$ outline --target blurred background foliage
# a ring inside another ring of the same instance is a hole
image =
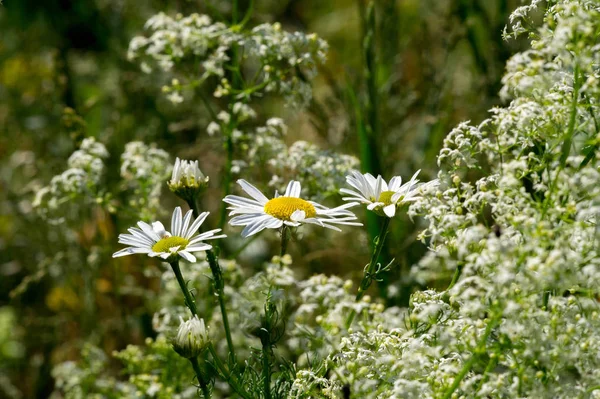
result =
[[[108,353],[153,335],[150,323],[153,293],[157,292],[156,263],[140,258],[116,266],[109,256],[117,248],[116,235],[138,217],[118,214],[102,204],[73,209],[67,220],[70,233],[41,219],[31,208],[35,193],[65,167],[66,160],[85,136],[92,136],[106,145],[110,153],[106,184],[116,184],[119,174],[119,157],[126,143],[135,140],[155,144],[175,157],[197,159],[212,183],[202,207],[217,213],[221,197],[219,183],[224,161],[222,143],[205,132],[211,118],[197,100],[173,106],[161,93],[163,82],[141,72],[126,57],[129,40],[142,31],[145,21],[160,10],[170,15],[200,12],[229,18],[230,2],[219,1],[207,9],[207,2],[187,0],[156,1],[110,0],[4,0],[0,14],[0,397],[46,397],[52,390],[51,367],[58,362],[77,357],[83,340],[92,340]],[[408,179],[416,169],[422,169],[423,180],[436,177],[436,156],[446,133],[461,120],[480,121],[499,100],[497,96],[505,61],[521,44],[502,41],[501,32],[518,0],[383,0],[376,2],[370,47],[365,54],[365,34],[369,28],[368,11],[360,0],[268,0],[255,2],[251,24],[279,21],[285,29],[317,33],[329,43],[328,61],[315,81],[313,102],[303,112],[285,107],[280,100],[270,98],[253,104],[261,117],[281,116],[289,126],[288,142],[303,139],[330,149],[359,156],[359,135],[366,121],[376,125],[369,137],[376,147],[364,168],[389,178],[397,173]],[[300,241],[291,246],[296,265],[305,276],[317,272],[358,278],[369,256],[367,235],[355,232],[327,240]],[[386,257],[396,259],[398,265],[380,290],[390,304],[405,304],[414,284],[402,278],[424,251],[424,245],[415,240],[418,229],[408,218],[394,222]],[[366,62],[372,60],[376,73],[371,81],[364,76]],[[174,196],[164,195],[165,211],[175,204]],[[258,262],[246,259],[247,267],[257,267]],[[239,1],[241,10],[248,8],[248,1]],[[365,103],[366,114],[358,108]]]

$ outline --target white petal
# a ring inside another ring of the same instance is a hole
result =
[[[152,227],[153,231],[157,234],[158,237],[162,238],[170,235],[165,229],[163,224],[159,221],[152,223]]]
[[[268,198],[262,194],[262,192],[252,185],[246,181],[242,179],[241,179],[236,182],[242,187],[243,190],[256,200],[262,205],[266,204],[268,202]]]
[[[186,260],[191,263],[196,262],[196,257],[188,252],[184,250],[178,252],[179,255]]]
[[[205,251],[211,249],[212,247],[210,244],[200,243],[199,244],[193,245],[186,247],[185,252],[192,252]],[[180,251],[180,253],[183,252],[185,251]]]
[[[383,210],[386,215],[391,218],[392,217],[395,215],[396,210],[396,206],[395,204],[391,204],[389,205],[384,207]]]
[[[156,242],[150,238],[150,237],[141,230],[137,228],[129,228],[128,230],[131,234],[132,235],[138,239],[148,243],[150,245]]]
[[[219,232],[222,230],[220,229],[214,229],[202,233],[198,235],[191,240],[190,239],[190,243],[199,240],[201,240],[215,237],[214,234]],[[222,234],[224,235],[219,235],[220,239],[222,237],[226,237],[226,235]]]
[[[113,258],[125,256],[133,254],[145,253],[149,253],[150,249],[146,248],[132,247],[128,247],[114,253],[112,256]]]
[[[233,217],[234,218],[230,219],[229,224],[233,226],[244,226],[252,222],[258,218],[261,218],[266,215],[263,213],[252,213],[250,214],[245,214]]]
[[[140,221],[139,223],[138,221],[138,225],[145,234],[149,236],[152,240],[156,242],[160,240],[161,237],[158,235],[150,225],[144,222]]]
[[[389,186],[389,190],[392,191],[397,191],[400,187],[402,184],[402,180],[401,176],[394,176],[390,181]]]
[[[261,218],[259,218],[254,221],[246,226],[241,233],[242,237],[248,237],[261,231],[267,226],[267,222],[274,218],[270,217],[272,216],[266,215]]]
[[[301,186],[299,182],[297,181],[293,181],[293,180],[289,182],[284,195],[286,197],[299,197],[301,192]]]
[[[209,214],[209,212],[203,212],[197,217],[189,228],[184,238],[188,239],[193,236],[200,227],[206,218]]]
[[[189,210],[186,214],[183,220],[181,228],[180,236],[188,235],[187,234],[188,227],[193,215],[193,210]]]
[[[301,210],[295,210],[290,217],[291,221],[296,222],[297,222],[301,221],[305,219],[306,215],[305,211]]]
[[[120,234],[118,238],[119,243],[133,246],[138,247],[149,247],[153,245],[153,243],[148,243],[137,238],[133,236],[125,234]]]
[[[255,207],[260,209],[264,209],[264,204],[262,204],[255,200],[239,196],[233,195],[227,195],[223,200],[223,202],[230,204],[230,205],[248,207]]]
[[[182,212],[181,207],[176,207],[172,215],[171,224],[171,233],[175,236],[181,237],[182,214]]]

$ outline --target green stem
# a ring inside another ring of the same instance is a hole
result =
[[[198,314],[194,299],[188,289],[185,281],[183,277],[180,269],[178,259],[170,263],[177,280],[180,286],[182,293],[184,294],[186,306],[188,307],[193,316],[197,316]],[[196,376],[206,399],[210,398],[210,392],[208,388],[207,382],[204,380],[198,363],[197,358],[191,358],[189,359],[196,374]]]
[[[449,291],[456,283],[462,274],[463,266],[462,264],[458,264],[456,268],[455,272],[451,281],[446,291]]]
[[[265,308],[265,323],[263,328],[261,328],[262,359],[263,365],[262,370],[263,376],[264,398],[267,399],[271,399],[271,370],[270,361],[271,339],[271,318],[269,298],[268,296]]]
[[[287,250],[287,245],[289,240],[290,230],[289,232],[289,227],[285,225],[283,225],[281,231],[281,245],[280,256],[282,257],[286,254]]]
[[[225,365],[220,360],[212,343],[210,343],[208,347],[209,352],[210,352],[216,367],[232,388],[235,392],[239,394],[242,398],[247,399],[253,399],[239,384],[237,380],[233,377]]]
[[[478,393],[482,388],[488,378],[487,377],[489,373],[493,370],[497,363],[498,359],[497,357],[491,357],[484,371],[475,393]]]
[[[211,395],[210,390],[208,386],[208,382],[204,379],[203,374],[197,359],[196,357],[193,357],[189,359],[196,374],[197,379],[204,396],[207,399],[211,398]]]
[[[449,399],[459,386],[462,381],[471,369],[479,357],[481,352],[485,346],[490,335],[497,322],[496,320],[491,320],[486,327],[486,329],[483,335],[478,342],[473,354],[469,360],[464,364],[462,368],[454,379],[453,383],[450,387],[445,393],[442,397],[442,399]]]
[[[375,239],[374,248],[370,262],[363,276],[355,299],[357,302],[361,300],[372,283],[375,271],[387,234],[391,220],[391,218],[385,217],[381,229],[380,233]],[[354,310],[352,310],[346,321],[346,327],[349,328],[356,314]]]
[[[207,258],[213,277],[213,282],[218,299],[223,321],[230,357],[233,364],[237,362],[234,348],[228,317],[225,303],[224,284],[224,280],[222,275],[222,271],[218,262],[218,259],[212,250],[207,250]]]
[[[271,399],[271,393],[270,388],[271,384],[270,375],[270,362],[269,358],[270,344],[268,343],[263,343],[262,347],[263,357],[263,375],[264,391],[264,395],[265,399]]]
[[[233,0],[232,7],[232,25],[233,25],[237,24],[238,20],[238,0]]]
[[[545,216],[550,204],[550,199],[556,187],[559,176],[566,164],[566,161],[570,152],[575,127],[580,86],[579,72],[579,68],[576,64],[574,70],[573,97],[571,107],[570,117],[566,135],[562,146],[560,160],[559,158],[560,163],[557,169],[554,179],[553,178],[544,201],[542,212],[542,217]]]
[[[187,287],[187,285],[182,275],[179,265],[179,260],[174,261],[170,262],[172,268],[180,287],[185,299],[185,303],[193,315],[198,315],[197,310],[195,302],[192,296]]]
[[[223,321],[230,356],[233,363],[235,363],[236,359],[234,347],[225,303],[224,282],[222,270],[218,262],[218,259],[213,250],[210,249],[206,251],[207,259],[213,278],[213,283],[218,299]],[[194,217],[198,218],[199,212],[196,201],[188,201],[188,204],[192,210]]]

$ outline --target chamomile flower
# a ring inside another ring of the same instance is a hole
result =
[[[359,203],[350,203],[334,208],[328,208],[315,202],[305,200],[300,198],[301,186],[298,181],[290,181],[283,196],[279,196],[276,191],[274,198],[269,199],[255,187],[246,181],[241,179],[237,182],[252,199],[234,195],[229,195],[222,200],[230,205],[230,216],[235,215],[229,222],[231,226],[245,226],[241,234],[244,238],[255,234],[266,228],[276,229],[286,226],[296,227],[302,224],[313,224],[339,231],[342,231],[333,224],[360,226],[363,224],[356,222],[356,216],[347,209]]]
[[[363,174],[355,170],[346,178],[347,183],[356,190],[352,190],[343,188],[339,191],[350,196],[342,198],[347,201],[356,201],[367,204],[367,209],[371,210],[382,216],[391,217],[395,216],[397,208],[404,204],[418,200],[423,189],[429,186],[438,184],[438,179],[425,183],[420,183],[416,176],[421,172],[418,170],[407,183],[402,184],[402,178],[398,176],[393,177],[388,184],[380,175],[376,178],[369,173]]]
[[[127,229],[131,234],[119,234],[119,243],[130,246],[112,254],[114,258],[134,254],[146,254],[151,257],[159,257],[168,261],[174,260],[179,256],[190,262],[195,262],[196,258],[192,253],[212,249],[211,245],[202,241],[226,237],[225,235],[214,235],[222,230],[220,229],[211,230],[194,236],[208,215],[208,212],[201,213],[192,223],[192,210],[189,210],[183,217],[181,207],[176,207],[173,213],[171,223],[171,232],[167,231],[162,223],[157,221],[150,225],[142,221],[138,222],[139,228],[134,227]]]
[[[199,192],[208,186],[209,178],[202,173],[198,166],[198,161],[194,161],[182,160],[177,157],[172,172],[172,177],[167,183],[170,190],[181,198],[189,202],[194,201]]]
[[[188,358],[194,358],[198,356],[206,349],[210,342],[208,330],[203,319],[199,319],[197,315],[195,315],[185,322],[180,316],[181,323],[179,327],[177,335],[173,342],[173,347],[175,351],[183,357]]]
[[[182,187],[189,187],[193,188],[204,187],[208,184],[209,178],[202,173],[198,166],[198,161],[181,160],[181,159],[177,157],[172,171],[172,175],[171,179],[168,183],[169,186],[173,188]]]

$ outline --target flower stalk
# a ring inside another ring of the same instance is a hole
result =
[[[233,377],[230,372],[227,368],[221,361],[217,354],[213,344],[212,343],[208,345],[208,349],[213,359],[215,366],[225,379],[234,391],[239,394],[242,398],[247,399],[253,399],[239,384],[236,378]]]
[[[360,301],[364,296],[371,284],[377,277],[378,272],[382,271],[377,268],[379,258],[383,248],[390,224],[391,218],[385,217],[382,223],[380,234],[374,239],[374,248],[370,262],[366,268],[363,277],[359,286],[357,295],[356,296],[356,302]],[[353,309],[346,320],[346,328],[349,328],[356,314],[356,313]]]
[[[213,284],[218,300],[222,316],[225,333],[229,352],[230,359],[234,364],[236,361],[235,351],[231,334],[227,311],[225,302],[224,285],[222,270],[218,262],[218,259],[213,250],[206,250],[207,259],[213,278]],[[198,211],[197,200],[188,201],[188,204],[193,211],[193,215],[198,215]]]
[[[175,260],[169,263],[173,271],[178,282],[185,299],[185,303],[186,305],[194,316],[198,314],[194,298],[189,290],[181,272],[179,265],[179,260]]]
[[[204,379],[203,374],[201,369],[197,357],[193,357],[189,359],[196,374],[196,376],[203,394],[204,398],[207,399],[211,398],[211,393],[208,384],[208,382]]]
[[[281,245],[280,256],[283,257],[287,252],[287,247],[291,233],[290,229],[285,225],[283,225],[281,229]]]

